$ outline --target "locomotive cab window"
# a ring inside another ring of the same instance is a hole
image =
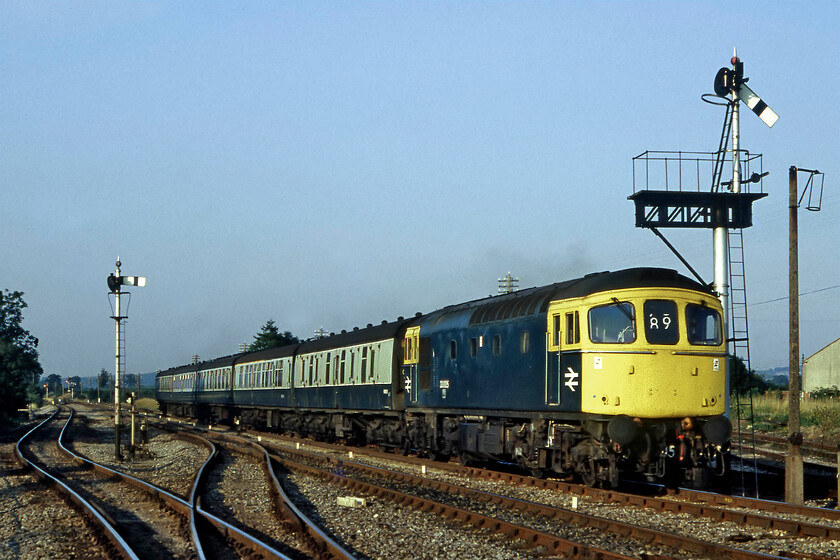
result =
[[[653,344],[667,344],[672,345],[679,343],[678,313],[676,302],[668,300],[647,300],[644,304],[644,322],[645,334],[647,342]]]
[[[720,345],[722,342],[722,337],[721,318],[719,313],[715,310],[703,305],[688,304],[685,309],[687,334],[689,343],[693,345]]]
[[[618,302],[611,304],[591,308],[588,315],[589,333],[590,340],[594,343],[614,343],[627,344],[635,342],[636,338],[635,317],[635,309],[632,303],[626,302]]]

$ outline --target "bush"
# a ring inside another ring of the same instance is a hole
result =
[[[836,385],[829,388],[821,387],[814,391],[810,393],[810,396],[815,399],[836,399],[840,398],[840,389]]]
[[[804,408],[801,413],[801,426],[812,426],[822,428],[827,430],[840,428],[840,403],[836,401],[823,401]]]
[[[157,400],[150,398],[141,398],[137,400],[136,409],[153,412],[159,412],[159,408]]]

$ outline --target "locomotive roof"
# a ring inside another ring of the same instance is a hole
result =
[[[547,311],[548,305],[551,301],[580,297],[612,290],[645,287],[685,288],[712,294],[709,288],[670,269],[654,268],[634,268],[611,272],[602,272],[590,274],[583,277],[540,287],[536,287],[446,307],[428,315],[424,319],[434,319],[438,323],[470,311],[469,324],[473,325],[520,317],[530,316]]]

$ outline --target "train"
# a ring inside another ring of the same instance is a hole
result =
[[[727,407],[727,357],[721,303],[710,288],[667,268],[635,268],[590,274],[580,278],[489,297],[276,348],[232,355],[157,372],[156,394],[162,413],[241,428],[252,428],[420,454],[442,460],[456,459],[465,464],[491,461],[517,465],[538,476],[572,477],[592,486],[617,487],[625,477],[704,488],[727,474],[731,428]]]

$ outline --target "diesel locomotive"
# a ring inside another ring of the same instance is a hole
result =
[[[439,458],[457,457],[463,462],[491,460],[516,463],[536,474],[573,475],[589,485],[616,486],[623,475],[703,487],[726,472],[731,426],[726,414],[726,350],[720,301],[709,288],[668,269],[636,268],[591,274],[581,278],[454,305],[427,313],[268,350],[238,354],[158,372],[156,383],[157,398],[164,413],[222,423],[422,453]]]

